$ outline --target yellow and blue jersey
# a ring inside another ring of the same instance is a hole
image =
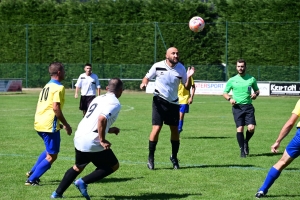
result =
[[[180,83],[178,88],[178,92],[179,104],[188,104],[188,100],[190,97],[190,91],[186,89],[182,83]],[[191,85],[194,85],[194,81],[192,77],[191,78]]]
[[[35,116],[34,129],[39,132],[55,132],[59,130],[60,130],[60,125],[59,127],[60,122],[55,115],[54,111],[53,110],[53,103],[56,102],[60,103],[60,108],[62,109],[64,104],[65,98],[65,89],[64,87],[59,81],[55,80],[50,80],[44,87],[40,93],[37,105]]]

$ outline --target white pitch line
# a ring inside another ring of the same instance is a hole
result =
[[[127,105],[122,105],[122,107],[121,111],[129,111],[134,110],[134,107]],[[124,109],[122,108],[127,107],[127,109]]]

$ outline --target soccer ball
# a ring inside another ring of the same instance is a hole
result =
[[[201,17],[197,16],[196,16],[192,18],[191,18],[189,22],[189,26],[190,30],[192,30],[194,32],[199,32],[203,30],[205,26],[205,22]]]

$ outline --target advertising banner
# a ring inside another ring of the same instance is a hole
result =
[[[292,96],[296,96],[300,95],[300,83],[289,83],[275,82],[271,82],[270,85],[270,95],[283,95]]]
[[[195,81],[195,94],[214,95],[222,95],[225,87],[226,86],[226,82],[210,82],[200,81],[202,82]],[[260,92],[260,96],[269,96],[270,94],[270,84],[268,83],[258,83],[258,85]],[[153,93],[154,91],[155,86],[155,82],[151,81],[148,84],[147,88],[146,86],[146,93]],[[232,95],[232,91],[228,94]]]
[[[0,92],[21,92],[22,90],[22,80],[11,80],[7,79],[7,80],[0,79]]]

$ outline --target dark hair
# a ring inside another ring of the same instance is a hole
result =
[[[48,68],[50,76],[52,76],[56,74],[57,74],[58,71],[62,71],[64,69],[64,65],[62,63],[58,62],[54,62],[50,64]]]
[[[92,67],[92,64],[88,63],[87,64],[86,62],[85,67],[88,66]]]
[[[246,61],[243,59],[238,59],[237,62],[240,63],[244,63],[245,68],[246,66]]]

